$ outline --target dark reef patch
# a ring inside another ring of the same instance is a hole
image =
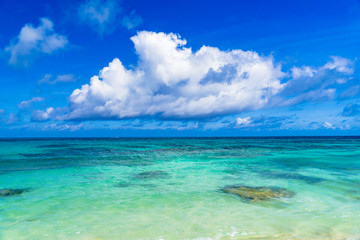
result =
[[[121,182],[116,184],[113,186],[120,188],[124,188],[129,187],[134,184],[123,182]]]
[[[42,145],[45,146],[55,146],[52,148],[37,149],[37,152],[28,152],[18,153],[6,159],[0,158],[1,165],[0,168],[0,174],[16,171],[20,171],[44,169],[53,169],[60,168],[105,165],[113,166],[116,165],[132,167],[133,166],[145,166],[152,165],[156,156],[142,153],[138,151],[120,149],[103,147],[64,147],[68,144],[59,145],[54,144],[50,145]],[[55,147],[56,146],[63,146],[61,147]]]
[[[75,144],[49,144],[47,145],[42,145],[35,147],[38,148],[67,148],[74,147]]]
[[[226,193],[235,195],[240,197],[246,200],[255,201],[265,201],[273,199],[286,198],[287,198],[291,197],[295,195],[295,193],[286,189],[277,187],[255,187],[236,185],[238,186],[228,186],[221,189],[222,191]]]
[[[296,173],[290,173],[272,172],[264,172],[260,175],[270,178],[284,179],[293,180],[298,180],[303,181],[309,184],[313,184],[325,181],[327,179],[317,177],[309,176],[304,175]]]
[[[134,178],[135,179],[156,179],[165,178],[169,178],[170,176],[167,172],[158,170],[159,171],[149,171],[140,173],[135,175]]]
[[[54,153],[50,153],[50,152],[48,153],[22,153],[18,154],[26,158],[43,158],[54,157],[58,155]]]
[[[25,192],[29,191],[29,189],[0,189],[0,197],[7,197],[12,196],[19,195]]]

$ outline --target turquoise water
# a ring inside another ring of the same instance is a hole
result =
[[[0,189],[26,189],[21,194],[0,197],[0,240],[43,239],[104,239],[294,239],[360,239],[360,138],[199,138],[129,139],[62,139],[0,140]],[[280,187],[292,192],[294,196],[261,201],[254,201],[221,191],[223,187],[236,185],[255,187]]]

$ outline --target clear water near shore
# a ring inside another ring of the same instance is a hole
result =
[[[127,239],[336,239],[360,239],[360,138],[353,137],[313,138],[219,138],[111,139],[72,139],[0,140],[0,189],[27,189],[22,194],[0,197],[0,240],[43,239]],[[295,193],[293,197],[261,201],[252,201],[220,191],[224,186],[241,185],[252,187],[280,187]]]

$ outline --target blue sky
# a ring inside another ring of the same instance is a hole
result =
[[[360,89],[358,56],[360,52],[360,0],[332,1],[259,1],[184,1],[180,3],[171,1],[107,0],[55,1],[19,1],[1,0],[0,5],[0,77],[0,137],[63,137],[80,136],[84,137],[181,136],[268,136],[311,135],[360,135]]]

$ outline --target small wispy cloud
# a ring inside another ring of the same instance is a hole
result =
[[[339,95],[339,97],[343,99],[356,97],[357,96],[360,94],[360,85],[355,85],[350,87]]]
[[[305,66],[299,67],[292,67],[289,74],[290,78],[286,83],[284,89],[280,95],[281,97],[276,99],[275,104],[277,105],[288,106],[310,101],[317,102],[332,100],[336,98],[336,91],[339,85],[345,84],[348,80],[352,79],[352,75],[354,72],[354,62],[348,59],[335,56],[331,56],[330,60],[322,66],[316,67]]]
[[[134,10],[128,15],[125,15],[122,20],[122,25],[128,29],[133,29],[140,25],[143,21],[143,20],[139,15],[138,16]]]
[[[333,126],[334,125],[328,122],[324,122],[322,125],[324,128],[329,129],[335,129],[335,127]]]
[[[241,117],[236,118],[235,125],[233,124],[229,124],[236,128],[255,129],[268,129],[266,130],[273,129],[279,129],[284,126],[290,122],[291,122],[294,117],[293,115],[289,116],[266,116],[260,115],[262,116],[254,117],[245,117],[241,118]]]
[[[12,113],[10,113],[7,120],[6,119],[6,124],[14,124],[18,122],[19,120],[18,116],[16,114]]]
[[[91,28],[96,30],[100,35],[108,31],[112,31],[115,27],[114,27],[117,16],[121,11],[121,8],[117,2],[112,0],[89,0],[80,5],[78,9],[78,14],[82,23],[89,25]]]
[[[133,29],[140,25],[143,21],[140,15],[139,15],[133,10],[127,15],[125,9],[120,5],[118,1],[112,0],[89,0],[79,5],[77,12],[81,23],[89,26],[93,30],[97,32],[101,35],[113,32],[117,27],[122,26],[128,29]],[[117,20],[122,19],[121,22]]]
[[[67,122],[69,123],[57,122],[48,123],[30,122],[32,123],[27,123],[19,125],[15,125],[13,129],[17,129],[31,131],[35,131],[40,132],[38,131],[45,132],[56,132],[60,131],[61,132],[72,132],[80,130],[83,128],[83,123],[75,123]]]
[[[41,102],[45,100],[45,98],[41,97],[35,97],[29,100],[23,101],[18,104],[18,108],[21,109],[23,109],[31,107],[32,104],[37,102]]]
[[[315,121],[313,121],[309,123],[302,129],[315,130],[346,130],[350,129],[350,125],[344,121],[339,122],[331,123],[328,121],[321,122]]]
[[[82,127],[83,129],[83,124],[81,123],[77,124],[63,123],[52,123],[50,124],[44,125],[42,128],[43,131],[68,131],[72,132],[80,130]]]
[[[76,80],[75,76],[73,74],[69,74],[59,75],[55,76],[55,77],[50,74],[46,74],[42,79],[38,81],[38,84],[47,84],[54,85],[54,84],[63,82],[64,83],[71,82],[75,82]]]
[[[360,115],[360,105],[358,104],[347,104],[349,105],[345,106],[342,112],[342,116],[344,116],[348,117]]]
[[[31,57],[32,55],[41,53],[44,54],[50,54],[57,50],[65,47],[69,43],[66,37],[55,32],[53,26],[53,24],[51,20],[47,18],[40,18],[40,23],[36,28],[31,24],[26,24],[21,30],[19,34],[16,39],[11,42],[9,46],[5,48],[5,51],[9,53],[10,55],[9,63],[14,65],[18,64],[23,65],[28,65],[32,58]]]

